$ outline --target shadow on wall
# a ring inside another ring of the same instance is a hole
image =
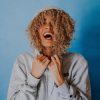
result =
[[[92,96],[93,100],[100,100],[100,85],[99,87],[100,83],[100,7],[99,7],[95,6],[97,7],[91,9],[90,11],[88,10],[82,20],[83,21],[82,24],[81,29],[82,29],[81,31],[83,35],[82,38],[81,45],[82,43],[82,49],[85,56],[86,54],[87,61],[88,59],[89,67],[90,75],[92,91]]]

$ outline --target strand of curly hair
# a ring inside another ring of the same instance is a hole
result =
[[[30,41],[31,45],[33,46],[33,45],[41,52],[43,52],[43,47],[41,43],[41,41],[39,37],[39,33],[38,31],[41,26],[46,24],[46,21],[45,16],[49,15],[50,16],[52,20],[51,19],[51,24],[53,27],[54,33],[58,33],[56,35],[56,41],[52,47],[53,53],[56,53],[60,58],[62,54],[65,53],[66,53],[66,49],[70,46],[70,41],[72,40],[74,31],[74,23],[73,19],[69,16],[69,14],[62,10],[56,9],[51,8],[53,9],[48,9],[41,12],[34,18],[33,19],[29,25],[28,28],[28,34]]]

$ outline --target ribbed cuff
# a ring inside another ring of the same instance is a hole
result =
[[[68,98],[72,99],[74,96],[71,92],[70,94],[70,91],[68,87],[69,87],[69,86],[66,80],[65,81],[62,85],[61,85],[58,87],[57,88],[58,94],[60,94],[60,96],[67,98]]]
[[[64,82],[63,84],[57,87],[58,92],[63,93],[70,93],[68,91],[68,87],[66,83]]]
[[[41,79],[39,79],[35,77],[30,73],[29,75],[28,73],[28,84],[31,86],[36,87],[38,84],[40,80]]]

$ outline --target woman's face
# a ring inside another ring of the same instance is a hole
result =
[[[40,26],[39,32],[39,36],[41,40],[42,45],[45,47],[51,47],[53,44],[55,39],[54,38],[54,33],[53,28],[50,22],[51,22],[51,20],[50,16],[46,16],[45,19],[46,17],[46,24],[41,27]]]

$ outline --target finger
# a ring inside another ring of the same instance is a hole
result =
[[[55,58],[59,65],[60,65],[60,60],[58,56],[56,55],[54,55]]]
[[[51,58],[54,64],[57,65],[57,63],[56,59],[52,56]]]
[[[37,59],[43,56],[43,54],[41,54],[39,55],[36,56]]]
[[[57,55],[54,55],[54,56],[56,60],[59,65],[58,68],[59,66],[59,71],[63,70],[62,69],[61,66],[62,68],[62,62]]]
[[[48,59],[46,56],[42,61],[42,63],[45,63]]]
[[[61,67],[61,63],[57,55],[54,56],[56,57],[54,57],[56,61],[57,65],[58,63],[57,67],[59,70],[60,72],[61,68],[60,65]]]
[[[47,66],[50,62],[49,58],[48,60],[46,60],[44,64],[45,66],[46,68]]]
[[[36,59],[41,62],[42,60],[46,58],[47,57],[42,55],[38,58]]]
[[[47,56],[43,56],[38,59],[41,61],[43,61],[46,57]]]

